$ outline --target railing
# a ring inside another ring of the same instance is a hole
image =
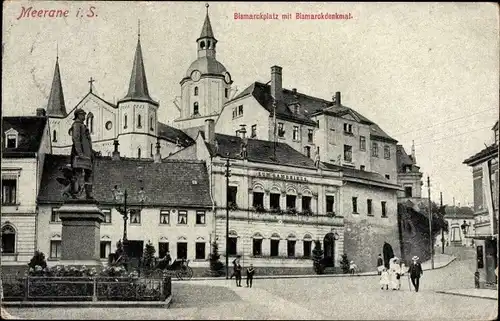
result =
[[[151,277],[106,277],[102,276],[92,277],[36,277],[32,276],[24,277],[11,276],[3,275],[2,279],[5,301],[164,301],[171,293],[171,279],[169,276],[161,277],[157,276]]]

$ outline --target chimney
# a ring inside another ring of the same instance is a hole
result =
[[[297,89],[296,88],[292,88],[292,91],[295,96],[297,93]]]
[[[271,67],[271,94],[273,98],[277,101],[281,101],[282,99],[282,67],[276,65]]]
[[[157,139],[156,146],[156,154],[154,156],[154,163],[160,163],[162,162],[161,157],[160,149],[161,147],[159,139]]]
[[[215,136],[215,129],[214,120],[212,119],[208,119],[206,120],[205,121],[205,142],[210,144],[214,144]]]
[[[46,110],[43,108],[40,108],[36,109],[36,116],[43,117],[47,116],[46,115]]]
[[[120,160],[120,154],[118,150],[119,143],[118,140],[114,140],[113,144],[114,146],[114,150],[112,154],[112,160]]]
[[[341,92],[336,92],[335,99],[336,106],[339,107],[341,106]]]

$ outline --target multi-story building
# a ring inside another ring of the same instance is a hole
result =
[[[100,157],[96,160],[94,174],[94,195],[105,217],[100,229],[101,247],[101,258],[106,261],[110,253],[116,251],[116,243],[123,238],[124,226],[123,217],[117,209],[124,207],[124,200],[115,197],[117,191],[123,195],[127,191],[127,209],[129,217],[127,224],[128,255],[136,260],[142,256],[144,247],[150,240],[156,249],[156,256],[163,257],[168,250],[173,258],[186,258],[193,262],[192,266],[208,266],[207,260],[210,249],[210,231],[213,224],[212,205],[210,194],[208,171],[203,161],[183,161],[167,160],[161,161],[158,153],[155,161],[122,158],[116,152],[113,157]],[[38,198],[37,237],[38,249],[45,253],[50,263],[56,263],[61,257],[61,238],[62,226],[57,209],[63,204],[62,187],[56,179],[61,176],[59,169],[69,163],[69,155],[46,155],[42,184]]]
[[[2,166],[1,170],[2,180],[1,228],[2,238],[2,266],[13,265],[24,265],[32,257],[37,245],[35,236],[39,229],[36,222],[37,212],[37,195],[41,185],[42,170],[46,154],[50,153],[51,149],[48,120],[43,116],[7,117],[2,117]]]
[[[499,138],[499,126],[497,121],[493,128],[493,142],[483,150],[465,160],[464,164],[472,167],[474,200],[474,216],[475,222],[474,227],[475,233],[468,236],[473,238],[476,249],[477,266],[476,267],[479,274],[479,286],[483,287],[498,284],[498,280],[495,274],[495,270],[498,264],[498,245],[499,183],[498,154]]]

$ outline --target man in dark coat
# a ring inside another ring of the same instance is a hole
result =
[[[412,259],[413,261],[408,270],[411,280],[412,283],[415,289],[415,292],[418,292],[419,288],[419,280],[421,276],[422,274],[423,276],[423,270],[421,264],[417,261],[419,261],[419,258],[415,255]]]
[[[246,286],[251,288],[252,287],[254,272],[255,274],[255,270],[252,263],[248,269],[247,267],[246,275],[247,273]]]
[[[75,178],[72,185],[72,194],[75,199],[85,190],[86,198],[89,199],[93,199],[92,192],[92,174],[94,158],[94,152],[92,148],[92,143],[90,133],[87,127],[84,123],[86,112],[81,109],[76,109],[74,113],[74,123],[72,124],[71,131],[72,139],[73,143],[71,153],[71,165]]]

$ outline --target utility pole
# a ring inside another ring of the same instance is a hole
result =
[[[226,279],[230,278],[229,277],[229,257],[228,259],[229,253],[229,177],[231,176],[230,171],[230,161],[229,156],[226,160],[226,171],[225,175],[226,179],[226,249],[225,253],[226,269]]]
[[[431,269],[434,269],[434,265],[433,248],[432,226],[432,212],[431,199],[430,184],[430,180],[429,175],[427,180],[428,186],[428,196],[429,224],[429,237],[430,245],[429,243],[430,248],[431,262]]]
[[[442,254],[444,254],[445,247],[444,240],[444,228],[442,228],[441,233],[442,250]],[[440,209],[443,210],[443,201],[442,192],[440,192]],[[441,213],[443,216],[443,220],[446,222],[444,219],[444,217],[445,213]]]

